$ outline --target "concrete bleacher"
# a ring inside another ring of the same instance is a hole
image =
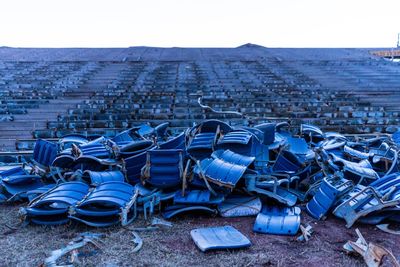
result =
[[[273,121],[289,120],[292,124],[313,123],[326,130],[337,130],[352,133],[390,132],[399,125],[400,108],[397,104],[400,97],[400,65],[370,54],[371,49],[274,49],[248,44],[235,48],[162,48],[140,47],[105,49],[48,49],[0,48],[0,150],[29,149],[35,138],[56,138],[72,132],[87,134],[113,135],[121,129],[147,122],[155,124],[170,120],[172,127],[186,127],[205,119],[223,119],[235,124],[251,124]],[[217,110],[236,111],[245,115],[212,113],[201,108],[198,103],[200,96],[203,104],[208,105]]]

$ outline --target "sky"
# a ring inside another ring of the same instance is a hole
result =
[[[118,47],[141,46],[176,47],[234,47],[247,43],[252,43],[270,47],[395,47],[400,30],[400,0],[394,0],[210,0],[114,0],[110,1],[100,0],[0,0],[0,46],[25,47]]]

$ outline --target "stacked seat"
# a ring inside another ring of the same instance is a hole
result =
[[[139,194],[135,191],[134,187],[127,183],[119,181],[110,181],[108,182],[103,182],[95,188],[81,201],[72,207],[69,212],[69,217],[75,220],[86,224],[90,226],[99,227],[104,227],[114,225],[119,223],[122,225],[127,225],[136,218],[136,200]]]

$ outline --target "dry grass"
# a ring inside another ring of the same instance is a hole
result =
[[[143,240],[143,248],[137,253],[132,252],[133,247],[132,236],[130,231],[121,227],[115,227],[104,229],[96,229],[77,224],[54,227],[46,227],[30,225],[12,232],[5,225],[18,223],[17,213],[19,206],[2,206],[0,213],[0,233],[2,237],[0,244],[0,266],[37,266],[41,264],[51,251],[62,247],[78,234],[87,231],[105,233],[103,240],[105,245],[103,251],[93,255],[80,257],[81,266],[232,266],[364,266],[363,260],[358,257],[350,256],[343,252],[342,245],[348,240],[356,240],[356,235],[354,229],[345,229],[344,222],[332,217],[322,222],[316,222],[303,213],[303,222],[311,222],[316,232],[308,243],[300,243],[293,237],[256,234],[251,231],[255,218],[233,218],[209,217],[205,215],[187,215],[172,220],[174,227],[166,229],[139,233]],[[223,225],[232,225],[252,240],[252,246],[248,249],[219,251],[203,253],[196,248],[190,237],[190,229],[206,226],[220,226]],[[367,240],[380,244],[392,250],[397,258],[400,258],[400,236],[392,236],[381,231],[372,226],[366,226],[358,225]],[[139,219],[128,227],[143,226],[145,222]]]

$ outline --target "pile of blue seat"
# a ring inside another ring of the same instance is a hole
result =
[[[186,212],[196,216],[200,213],[215,214],[226,217],[255,216],[254,231],[260,233],[295,235],[299,231],[302,209],[316,219],[323,219],[331,213],[345,220],[349,228],[356,222],[375,224],[385,221],[400,221],[400,175],[397,136],[347,136],[332,132],[322,132],[318,127],[303,124],[299,129],[292,129],[288,123],[266,123],[250,127],[232,126],[220,120],[208,120],[173,135],[167,123],[152,127],[146,124],[126,130],[111,138],[101,136],[93,139],[77,134],[64,136],[56,142],[37,140],[31,162],[0,172],[1,200],[6,203],[21,201],[30,203],[19,212],[27,222],[45,225],[58,225],[73,221],[96,227],[104,227],[114,225],[127,225],[140,215],[146,218],[157,212],[168,219]]]

